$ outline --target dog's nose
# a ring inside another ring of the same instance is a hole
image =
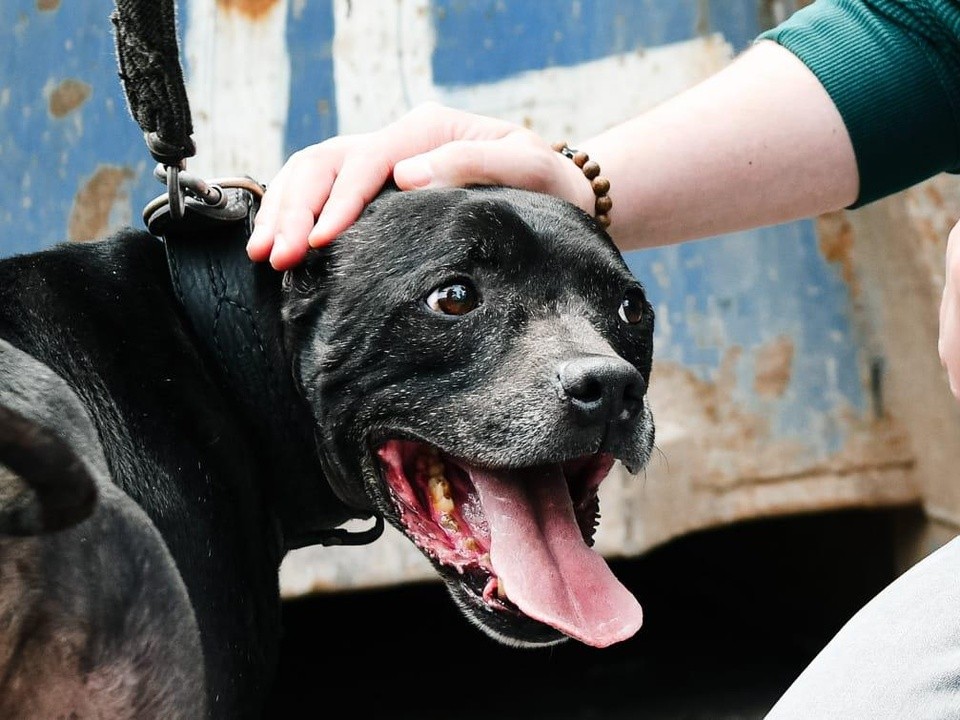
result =
[[[588,355],[563,362],[558,369],[558,377],[565,399],[581,420],[590,423],[605,423],[611,421],[626,421],[635,417],[642,406],[645,384],[643,377],[635,367],[619,357],[600,355]]]

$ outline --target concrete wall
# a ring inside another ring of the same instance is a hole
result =
[[[936,358],[936,306],[945,236],[960,207],[960,193],[953,178],[940,178],[869,208],[673,247],[630,253],[627,260],[657,305],[658,329],[651,400],[657,419],[659,452],[640,478],[616,470],[604,489],[599,545],[609,556],[634,555],[685,532],[748,518],[833,508],[911,504],[925,497],[937,532],[917,539],[916,554],[960,528],[960,493],[949,479],[960,453],[954,449],[958,417]],[[199,151],[189,169],[207,175],[247,173],[268,182],[290,151],[337,133],[375,129],[427,98],[516,120],[545,136],[574,141],[641,111],[721,68],[762,30],[793,9],[793,3],[726,0],[187,0],[180,5],[182,45]],[[149,177],[153,164],[126,109],[115,73],[108,0],[7,0],[0,40],[0,255],[43,247],[63,239],[83,242],[138,219],[142,205],[161,188]],[[431,577],[431,572],[417,552],[392,533],[370,548],[300,550],[287,558],[281,576],[286,594]]]

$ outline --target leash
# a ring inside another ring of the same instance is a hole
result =
[[[313,421],[289,374],[279,331],[280,277],[271,267],[250,261],[245,250],[265,186],[247,176],[205,180],[186,171],[186,159],[196,154],[190,110],[179,57],[174,0],[118,0],[110,21],[114,24],[119,73],[131,115],[143,132],[148,151],[158,163],[153,174],[168,189],[145,206],[142,216],[147,229],[164,243],[174,292],[207,359],[218,368],[225,389],[235,400],[244,419],[253,428],[276,477],[293,479],[303,488],[321,485],[312,435]],[[337,527],[348,520],[369,518],[339,501],[328,487],[317,521],[297,517],[306,530],[284,539],[286,550],[309,545],[358,545],[373,542],[384,530],[383,518],[375,513],[373,527],[357,531]]]

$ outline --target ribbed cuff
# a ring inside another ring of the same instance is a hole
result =
[[[852,207],[858,207],[903,189],[945,170],[955,171],[960,163],[956,121],[948,89],[942,81],[931,49],[905,31],[904,18],[885,15],[852,0],[821,0],[793,15],[789,20],[759,37],[779,43],[803,61],[819,79],[838,108],[852,141],[859,170],[860,195]]]

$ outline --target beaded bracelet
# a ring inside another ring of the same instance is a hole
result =
[[[609,212],[612,207],[612,201],[608,194],[611,185],[607,178],[600,176],[600,168],[597,162],[591,160],[586,152],[570,148],[565,141],[553,143],[552,149],[574,162],[582,171],[586,178],[590,181],[595,197],[595,219],[606,229],[610,224]]]

